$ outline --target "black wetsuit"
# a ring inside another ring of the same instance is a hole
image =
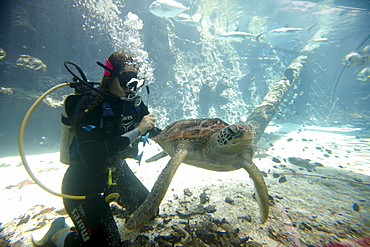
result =
[[[124,160],[126,158],[133,158],[137,153],[137,145],[131,145],[129,138],[120,135],[135,129],[145,115],[149,114],[147,107],[142,103],[136,107],[130,102],[123,101],[117,97],[113,98],[106,96],[98,101],[96,95],[87,95],[81,99],[77,108],[75,121],[76,137],[70,149],[70,165],[63,179],[62,192],[71,195],[87,195],[87,200],[64,199],[65,208],[73,221],[79,234],[74,236],[70,233],[65,242],[65,246],[121,246],[121,242],[119,232],[109,206],[104,197],[112,192],[116,192],[121,195],[117,201],[129,214],[133,213],[144,200],[149,192],[146,188],[133,173]],[[81,117],[77,117],[94,102],[98,102],[95,107]],[[112,182],[117,185],[108,185],[108,171],[112,173]],[[153,129],[151,135],[155,135],[157,129]]]

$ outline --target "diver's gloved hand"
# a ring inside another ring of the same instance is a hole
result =
[[[137,127],[141,133],[142,134],[143,134],[147,131],[153,128],[155,124],[156,120],[154,114],[149,114],[145,116],[144,116],[140,123],[138,127]]]

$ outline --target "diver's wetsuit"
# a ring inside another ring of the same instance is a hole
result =
[[[118,192],[120,196],[117,202],[127,210],[129,214],[133,213],[145,199],[149,192],[133,173],[124,160],[124,158],[134,157],[137,153],[137,145],[130,145],[130,139],[120,135],[135,129],[145,115],[149,114],[147,107],[142,102],[138,107],[133,106],[131,102],[123,101],[117,97],[113,98],[105,96],[98,100],[96,96],[88,95],[81,99],[77,108],[75,121],[76,137],[70,149],[71,157],[70,165],[63,179],[62,192],[71,195],[87,195],[87,200],[64,199],[65,208],[72,219],[79,234],[75,236],[68,235],[64,246],[121,246],[120,236],[108,203],[104,199],[106,195],[112,192]],[[111,170],[114,185],[108,186],[108,170]],[[83,113],[93,102],[98,102],[96,106],[87,113]],[[158,129],[152,129],[151,136],[156,136]],[[104,191],[105,195],[101,196]]]

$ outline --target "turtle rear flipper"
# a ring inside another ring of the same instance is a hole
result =
[[[175,173],[177,169],[182,162],[185,158],[187,154],[187,150],[181,149],[175,153],[166,166],[162,171],[154,185],[151,191],[144,202],[140,206],[131,216],[125,224],[125,228],[128,230],[134,230],[138,229],[142,226],[156,213],[158,209],[160,204],[164,197]]]
[[[168,154],[164,151],[161,152],[153,156],[145,161],[147,163],[156,161],[162,158],[167,156]]]

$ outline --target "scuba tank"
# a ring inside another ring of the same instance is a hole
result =
[[[61,121],[62,125],[61,129],[60,152],[60,162],[69,165],[70,163],[70,148],[72,144],[75,137],[75,131],[73,127],[74,117],[78,103],[83,96],[90,93],[91,89],[98,90],[94,88],[94,84],[98,84],[100,83],[88,82],[86,77],[82,70],[75,64],[70,62],[65,62],[64,65],[67,70],[73,75],[72,81],[74,82],[70,84],[70,88],[74,88],[74,93],[67,96],[64,101],[63,108],[63,112],[61,115]],[[68,64],[72,65],[76,68],[80,75],[80,77],[78,77],[69,69]]]
[[[68,116],[66,110],[66,102],[68,98],[73,95],[69,95],[65,100],[63,106],[63,112],[61,118],[62,124],[61,131],[60,150],[60,162],[69,165],[70,163],[70,151],[69,149],[72,143],[74,135],[72,126],[68,124],[68,125],[62,120],[67,119],[68,119]]]
[[[75,111],[79,101],[84,94],[70,94],[72,95],[68,95],[64,101],[63,108],[63,112],[61,116],[61,121],[62,125],[61,129],[60,152],[60,162],[69,165],[70,163],[70,148],[74,139],[75,135],[75,131],[73,127],[73,121],[72,116],[74,116]]]

